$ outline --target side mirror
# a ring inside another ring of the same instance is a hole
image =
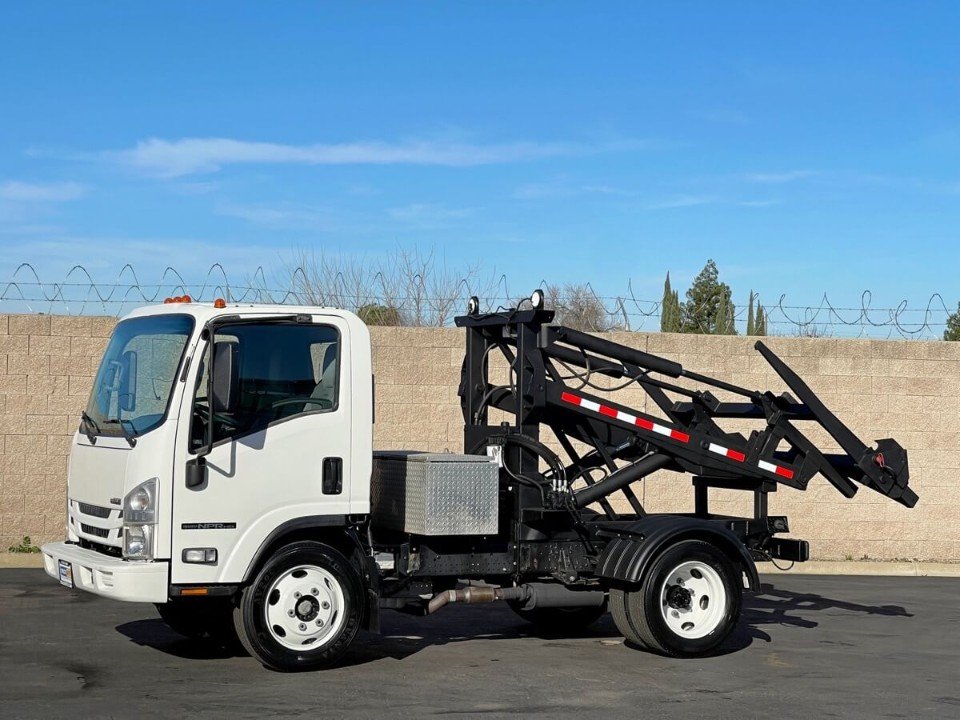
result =
[[[120,411],[131,412],[136,409],[137,377],[137,352],[127,350],[121,356],[118,371],[120,375],[118,391],[118,403]]]
[[[202,485],[206,482],[207,476],[207,470],[205,458],[200,457],[186,463],[186,470],[185,481],[186,487],[191,488],[197,487]]]
[[[238,359],[238,347],[237,343],[215,342],[213,349],[211,400],[211,412],[216,413],[230,413],[234,411],[238,397],[239,374]]]

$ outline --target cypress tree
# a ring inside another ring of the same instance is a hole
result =
[[[672,293],[669,271],[666,276],[661,304],[660,328],[661,332],[670,332],[670,316]]]
[[[751,289],[749,297],[748,312],[746,334],[749,336],[755,335],[756,328],[754,310],[754,293]]]
[[[669,273],[667,273],[661,305],[661,332],[680,332],[680,310],[678,293],[672,289]]]
[[[758,336],[767,336],[767,316],[763,307],[758,302],[757,317],[755,324],[755,330],[754,334]]]

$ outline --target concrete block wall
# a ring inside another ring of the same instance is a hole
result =
[[[960,561],[960,347],[960,343],[786,338],[770,338],[768,344],[793,367],[840,417],[867,441],[893,436],[909,450],[912,483],[922,499],[912,511],[865,489],[848,501],[821,478],[813,478],[807,493],[784,488],[771,496],[771,512],[790,515],[793,535],[810,540],[815,559],[906,559]],[[0,552],[27,534],[37,543],[63,536],[67,454],[102,351],[116,321],[112,318],[0,314]],[[435,451],[462,451],[462,419],[456,394],[463,348],[462,330],[443,328],[371,328],[377,392],[375,443],[378,448],[412,447]],[[686,367],[748,387],[779,392],[786,388],[746,338],[615,332],[610,339],[677,360]],[[688,478],[660,472],[644,482],[637,492],[650,511],[692,510],[692,492]],[[748,495],[714,490],[711,502],[716,512],[751,512]],[[617,394],[620,403],[656,414],[640,391],[630,389]],[[814,434],[823,450],[832,450],[830,438]],[[492,372],[505,376],[504,367],[495,363]],[[748,430],[750,425],[731,424],[729,429]]]
[[[72,437],[78,426],[80,412],[85,405],[101,354],[116,322],[115,318],[33,315],[0,315],[0,553],[27,535],[35,544],[51,539],[62,538],[65,532],[65,503],[67,458]]]

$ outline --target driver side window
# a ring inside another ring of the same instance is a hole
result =
[[[237,437],[261,430],[273,423],[305,414],[336,411],[339,399],[339,367],[340,339],[338,330],[332,326],[309,324],[298,325],[278,324],[248,325],[241,324],[219,328],[214,342],[235,344],[238,369],[237,401],[232,412],[216,414],[212,419],[214,442]],[[203,445],[208,424],[211,420],[207,395],[207,355],[202,362],[195,394],[194,412],[191,445],[195,449]]]

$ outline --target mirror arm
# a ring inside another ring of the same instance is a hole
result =
[[[198,449],[193,459],[187,462],[186,475],[186,486],[191,488],[203,485],[207,477],[206,458],[212,450],[213,442],[213,423],[214,419],[212,390],[213,384],[213,347],[212,334],[208,328],[204,328],[201,334],[201,338],[207,341],[206,356],[207,382],[208,419],[204,433],[204,445]]]

